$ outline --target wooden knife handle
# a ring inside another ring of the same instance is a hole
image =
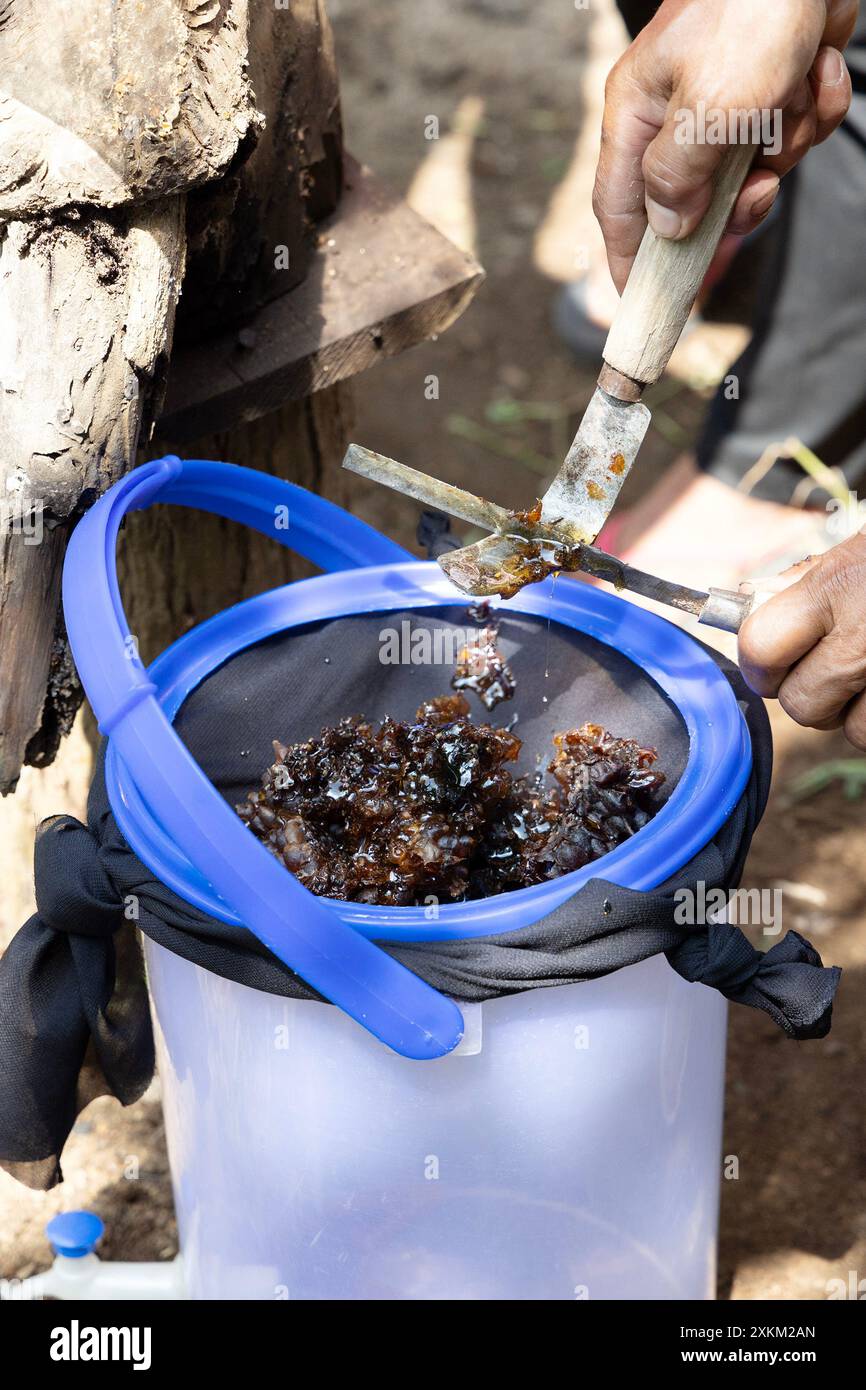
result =
[[[741,143],[727,148],[718,169],[713,197],[704,218],[695,230],[681,242],[659,237],[648,227],[641,242],[603,351],[604,361],[617,372],[645,386],[659,380],[676,345],[725,228],[732,209],[753,160],[756,146]]]

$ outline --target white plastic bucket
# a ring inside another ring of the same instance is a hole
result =
[[[714,990],[686,983],[659,956],[595,981],[529,992],[465,1008],[466,1038],[455,1054],[422,1063],[396,1056],[333,1006],[281,999],[220,978],[147,941],[146,946],[171,1166],[188,1291],[194,1299],[437,1300],[705,1299],[714,1297],[726,1022],[726,1001]]]

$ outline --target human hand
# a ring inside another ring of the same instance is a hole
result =
[[[825,730],[842,727],[848,740],[858,749],[866,749],[866,535],[860,533],[838,544],[821,556],[807,558],[761,589],[778,589],[750,615],[739,634],[739,664],[748,683],[761,696],[776,698],[791,717],[799,724]]]
[[[700,102],[706,114],[738,112],[781,113],[781,130],[774,129],[776,153],[759,152],[735,205],[727,230],[743,236],[767,215],[778,192],[780,177],[834,130],[848,110],[852,84],[842,54],[856,21],[860,0],[771,0],[759,9],[752,0],[664,0],[656,14],[612,69],[607,81],[600,154],[592,203],[604,236],[611,273],[621,293],[648,220],[659,236],[681,240],[697,227],[711,200],[714,173],[727,145],[689,137],[683,113],[696,112]]]

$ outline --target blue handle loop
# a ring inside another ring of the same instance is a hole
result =
[[[329,569],[404,561],[406,552],[339,508],[285,481],[233,465],[168,457],[136,468],[111,488],[81,519],[69,543],[63,577],[63,601],[67,632],[78,672],[100,725],[148,807],[159,807],[158,822],[255,936],[311,986],[400,1055],[427,1060],[450,1053],[463,1035],[463,1021],[458,1007],[331,913],[262,845],[225,802],[187,750],[163,712],[130,633],[119,594],[115,561],[118,530],[125,514],[160,501],[198,507],[253,526]]]
[[[246,525],[287,546],[328,572],[416,559],[410,553],[340,507],[296,485],[261,472],[230,464],[193,460],[164,459],[143,468],[154,468],[166,463],[180,465],[160,490],[158,501],[210,511]]]

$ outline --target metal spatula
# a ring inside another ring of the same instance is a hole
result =
[[[640,398],[645,388],[661,377],[682,331],[752,160],[753,145],[732,146],[721,160],[711,205],[697,229],[681,242],[661,239],[648,227],[641,243],[604,350],[604,360],[596,388],[564,462],[538,506],[517,514],[352,444],[342,465],[455,515],[487,527],[493,534],[474,544],[444,553],[438,561],[455,586],[472,595],[512,597],[525,584],[561,569],[583,569],[634,590],[701,615],[703,621],[735,629],[745,616],[738,594],[687,589],[632,569],[592,545],[608,516],[631,469],[652,417]],[[712,595],[726,595],[720,609]]]

